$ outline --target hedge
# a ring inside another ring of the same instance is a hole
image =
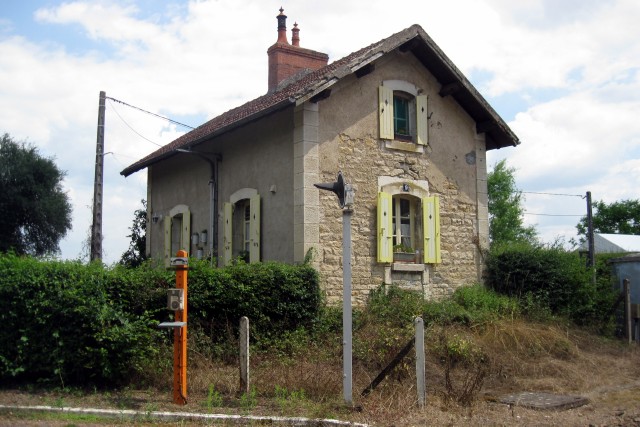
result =
[[[159,346],[168,337],[157,329],[158,322],[170,319],[172,312],[166,309],[166,289],[174,286],[175,274],[163,268],[155,268],[149,263],[134,269],[118,266],[107,268],[98,263],[88,265],[72,261],[45,261],[8,254],[0,256],[0,300],[6,302],[0,313],[0,378],[18,381],[40,381],[73,384],[109,384],[123,382],[133,372],[143,369],[156,353]],[[276,337],[280,334],[312,323],[317,317],[321,303],[317,271],[307,265],[293,266],[279,263],[239,264],[219,269],[210,267],[204,262],[193,261],[189,271],[188,313],[190,326],[204,326],[214,342],[230,329],[235,330],[241,316],[250,317],[252,327],[252,341]]]

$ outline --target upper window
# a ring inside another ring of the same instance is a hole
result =
[[[395,140],[406,142],[411,142],[422,145],[426,145],[428,141],[428,132],[427,95],[419,95],[419,90],[412,84],[404,81],[394,80],[384,81],[379,90],[380,139]]]

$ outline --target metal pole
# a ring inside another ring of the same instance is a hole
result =
[[[351,222],[352,210],[349,208],[343,210],[343,391],[345,403],[349,405],[353,404],[352,393],[352,328],[351,275]]]
[[[95,165],[94,187],[93,206],[93,219],[91,233],[90,261],[102,260],[102,212],[103,190],[103,171],[104,149],[105,104],[106,96],[105,92],[101,91],[99,95],[98,125],[97,128],[96,152]]]
[[[187,324],[188,290],[187,282],[188,266],[179,264],[176,268],[176,288],[183,289],[183,309],[175,312],[175,318],[176,322],[186,322],[183,326],[174,329],[174,371],[173,394],[173,402],[180,405],[186,405],[187,401]],[[183,250],[177,251],[177,257],[187,258],[188,253]]]
[[[630,285],[630,280],[626,277],[623,281],[624,307],[624,326],[626,338],[628,343],[631,344],[633,338],[631,308]]]

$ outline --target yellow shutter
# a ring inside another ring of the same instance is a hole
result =
[[[424,263],[441,263],[440,246],[440,229],[439,206],[439,197],[435,196],[422,198],[423,208],[424,249]]]
[[[428,112],[427,103],[428,97],[425,95],[420,95],[416,97],[416,104],[417,138],[417,143],[421,145],[427,145],[428,141]]]
[[[379,86],[379,102],[380,138],[385,139],[394,140],[393,108],[393,90],[383,86]]]
[[[171,216],[168,215],[163,218],[164,230],[164,262],[167,267],[170,265],[170,258],[175,255],[171,255],[171,226],[172,220]]]
[[[232,204],[228,202],[225,202],[223,208],[223,252],[222,265],[229,265],[231,261],[232,255],[232,233],[233,213]]]
[[[182,223],[181,236],[180,249],[185,250],[188,256],[191,252],[190,248],[191,248],[190,219],[190,210],[187,209],[182,212]]]
[[[392,240],[393,236],[392,203],[392,198],[391,194],[380,192],[378,194],[377,217],[377,262],[388,263],[393,262],[393,244]]]
[[[249,257],[250,263],[260,262],[260,195],[256,194],[250,198],[250,250]]]

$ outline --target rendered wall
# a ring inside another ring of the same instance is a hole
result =
[[[291,108],[268,116],[257,122],[251,123],[240,129],[226,134],[212,141],[198,145],[192,150],[208,153],[217,153],[222,156],[218,172],[218,206],[217,213],[219,254],[222,249],[222,230],[223,204],[235,192],[243,188],[252,188],[257,190],[261,197],[261,259],[293,262],[293,240],[292,235],[293,213],[293,147],[292,143],[293,113]],[[177,204],[186,204],[191,210],[191,231],[201,231],[209,228],[209,164],[197,156],[186,154],[179,154],[150,167],[149,173],[149,193],[151,216],[155,213],[164,214]],[[152,239],[149,245],[152,257],[161,258],[163,243],[162,226],[152,224],[147,236]]]

